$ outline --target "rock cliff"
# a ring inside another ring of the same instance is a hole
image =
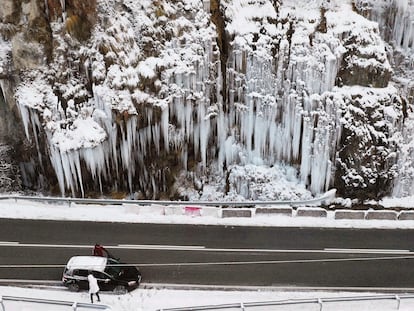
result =
[[[387,195],[404,196],[413,194],[414,170],[412,139],[413,129],[412,49],[414,32],[411,19],[414,3],[395,0],[314,1],[296,0],[213,0],[209,1],[125,0],[86,1],[76,0],[5,0],[0,3],[0,83],[7,119],[18,118],[0,137],[3,143],[19,151],[12,164],[19,165],[23,188],[79,196],[126,192],[139,198],[210,199],[284,199],[307,198],[335,187],[341,196],[364,199],[377,198]],[[281,182],[291,189],[291,197],[284,198],[276,188]]]

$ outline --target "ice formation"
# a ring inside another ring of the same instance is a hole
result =
[[[344,174],[339,179],[347,186],[367,187],[378,184],[382,170],[391,171],[377,163],[366,163],[369,155],[365,154],[358,159],[360,167],[354,169],[347,154],[363,146],[369,151],[391,159],[395,153],[402,116],[398,91],[387,83],[392,70],[378,26],[388,25],[388,21],[371,22],[353,10],[351,1],[282,1],[281,5],[276,1],[221,0],[223,28],[212,23],[210,13],[204,9],[212,7],[212,2],[190,1],[122,1],[126,10],[120,14],[110,0],[98,2],[101,17],[89,45],[82,46],[75,55],[83,60],[84,77],[68,72],[71,77],[66,83],[56,83],[53,89],[41,79],[19,86],[16,96],[28,140],[37,137],[42,128],[46,132],[49,155],[62,195],[68,190],[75,196],[93,190],[103,191],[104,183],[133,192],[139,190],[152,197],[169,190],[167,180],[173,167],[194,173],[199,179],[203,176],[238,176],[239,167],[286,165],[295,171],[300,185],[316,195],[333,187],[338,162]],[[394,4],[397,9],[389,34],[402,50],[412,49],[414,31],[409,13],[413,10],[412,1],[383,1],[383,9]],[[59,37],[63,26],[56,22],[51,26],[62,57],[72,43]],[[254,198],[258,195],[246,190],[246,178],[227,178],[244,197]],[[359,1],[360,8],[379,8],[373,1]],[[58,74],[63,68],[57,55],[51,67]],[[384,16],[370,9],[370,18]],[[360,138],[356,144],[343,134]],[[225,33],[228,41],[220,41],[220,33]],[[369,111],[375,111],[376,117],[370,121]],[[383,149],[370,146],[373,141],[381,145]],[[395,192],[400,195],[404,193],[397,184]],[[365,135],[371,140],[367,143],[360,135]],[[404,160],[404,165],[413,166]]]

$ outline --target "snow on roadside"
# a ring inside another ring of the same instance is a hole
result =
[[[298,299],[308,299],[338,297],[374,296],[379,294],[373,293],[366,293],[322,291],[276,290],[248,290],[244,291],[236,290],[203,290],[140,288],[124,295],[115,295],[111,293],[100,292],[101,304],[110,306],[112,311],[153,311],[167,308],[182,307],[190,307],[210,305],[229,304],[237,304],[250,302],[273,301],[278,301]],[[90,303],[88,292],[83,292],[75,293],[63,290],[24,288],[16,287],[0,286],[0,295],[5,296],[13,296],[51,299],[82,303]],[[373,310],[382,311],[395,309],[396,300],[390,300],[388,301],[380,300],[376,301],[358,302],[355,306],[355,302],[335,304],[329,302],[329,306],[335,306],[336,311],[354,310],[357,305],[365,310]],[[44,306],[37,304],[18,304],[22,308],[15,309],[7,308],[7,301],[4,301],[6,311],[19,311],[28,310],[35,311],[40,310],[44,311]],[[288,305],[289,310],[310,310],[311,307],[319,308],[318,302],[313,304],[306,304]],[[407,301],[402,300],[400,311],[409,310],[413,305],[413,300]]]
[[[9,199],[0,201],[0,218],[27,219],[68,220],[114,222],[149,223],[178,224],[213,225],[256,226],[299,227],[353,228],[391,228],[410,229],[414,228],[414,220],[376,220],[334,219],[334,212],[329,210],[326,217],[294,217],[297,212],[293,211],[293,217],[270,214],[266,215],[254,215],[250,218],[238,217],[220,218],[220,212],[215,213],[213,206],[206,208],[205,216],[183,215],[176,214],[177,207],[170,206],[168,214],[159,210],[158,205],[146,206],[136,206],[132,204],[114,205],[75,204],[59,203],[51,204],[20,200]],[[399,206],[412,207],[413,200],[389,199],[383,201],[385,206]],[[182,206],[185,207],[185,201]]]

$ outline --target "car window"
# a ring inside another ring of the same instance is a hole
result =
[[[79,269],[80,270],[75,270],[74,273],[74,275],[85,277],[87,277],[88,273],[88,271],[87,270]]]
[[[121,270],[121,268],[118,261],[111,259],[113,258],[108,258],[107,265],[105,269],[106,274],[107,273],[111,276],[115,278],[118,277],[119,274]]]
[[[100,279],[107,279],[108,277],[107,275],[101,272],[95,271],[92,272],[92,273],[95,278]]]
[[[68,269],[66,266],[63,273],[67,275],[72,275],[72,273],[73,271]]]

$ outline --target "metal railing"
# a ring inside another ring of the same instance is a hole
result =
[[[307,200],[285,201],[246,201],[238,202],[216,201],[172,201],[150,200],[130,200],[108,199],[89,199],[81,198],[59,197],[43,197],[21,196],[16,195],[4,196],[0,196],[0,200],[5,200],[10,199],[43,202],[61,202],[71,204],[71,203],[90,204],[113,205],[131,204],[142,205],[160,204],[167,205],[190,205],[213,206],[219,207],[220,206],[235,206],[270,205],[287,205],[294,206],[310,204],[319,204],[334,199],[336,192],[336,188],[328,191],[320,197]]]
[[[339,302],[350,302],[373,301],[378,301],[387,300],[396,301],[396,310],[400,309],[401,300],[406,299],[414,299],[414,294],[409,294],[393,295],[388,295],[357,296],[343,297],[316,298],[306,299],[295,299],[272,301],[250,302],[233,303],[227,304],[209,305],[188,307],[168,308],[159,309],[156,311],[188,311],[214,310],[237,309],[243,311],[247,311],[251,308],[264,307],[259,310],[263,310],[267,307],[271,310],[276,310],[273,308],[280,306],[280,307],[292,305],[313,304],[319,305],[319,310],[322,311],[324,304]],[[413,310],[414,308],[414,301],[413,303]]]
[[[13,310],[13,308],[7,308],[5,302],[11,302],[28,303],[44,305],[52,305],[57,306],[68,307],[68,310],[78,311],[79,309],[100,310],[111,310],[110,306],[100,304],[84,303],[69,301],[56,300],[48,299],[30,298],[26,297],[8,296],[0,296],[0,311],[4,311]]]

